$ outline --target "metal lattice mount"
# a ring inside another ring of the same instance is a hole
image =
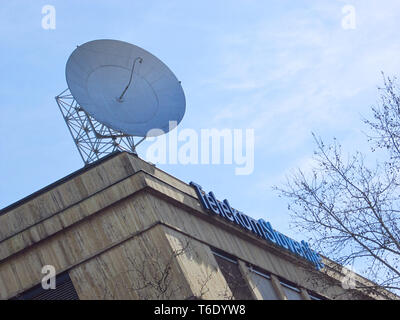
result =
[[[81,106],[75,101],[68,88],[55,98],[65,121],[68,127],[77,148],[86,166],[87,165],[115,151],[124,151],[136,154],[136,147],[146,138],[142,138],[136,145],[134,142],[134,137],[114,130],[99,122],[85,112]]]

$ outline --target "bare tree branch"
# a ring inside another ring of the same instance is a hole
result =
[[[341,146],[336,140],[330,145],[325,145],[323,141],[313,134],[316,145],[314,156],[315,164],[310,173],[299,170],[288,178],[284,187],[275,187],[280,195],[289,199],[289,208],[292,212],[294,225],[303,231],[307,231],[312,238],[311,242],[325,255],[330,257],[340,264],[355,264],[364,266],[362,273],[389,290],[398,292],[400,288],[400,231],[399,227],[400,199],[400,181],[399,177],[400,161],[400,98],[395,79],[384,78],[384,87],[379,89],[381,93],[381,106],[372,108],[374,120],[363,120],[372,130],[374,134],[367,137],[373,145],[372,152],[379,148],[385,150],[387,156],[386,160],[379,159],[374,166],[370,166],[371,161],[366,161],[367,156],[357,152],[352,156],[344,157]],[[375,289],[373,283],[369,289]],[[365,286],[359,287],[366,290]]]

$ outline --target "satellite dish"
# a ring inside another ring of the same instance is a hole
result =
[[[66,80],[70,91],[73,97],[86,113],[102,124],[112,129],[128,135],[142,137],[156,136],[171,131],[170,122],[180,123],[185,113],[185,96],[180,83],[174,74],[164,63],[148,52],[136,46],[122,41],[112,40],[94,40],[86,43],[76,48],[69,58],[66,67]],[[149,132],[153,129],[159,129],[163,131]]]

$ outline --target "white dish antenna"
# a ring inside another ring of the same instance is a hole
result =
[[[135,152],[134,136],[143,138],[140,142],[147,137],[169,132],[175,126],[180,123],[184,115],[186,105],[184,92],[178,79],[164,63],[148,52],[134,45],[122,41],[112,40],[94,40],[86,43],[76,48],[69,58],[66,65],[66,79],[70,93],[66,91],[56,97],[57,102],[83,159],[86,164],[98,159],[102,155],[109,153],[118,149]],[[111,147],[110,142],[113,146],[112,150],[102,151],[98,149],[104,145]],[[86,155],[88,147],[93,155]],[[129,148],[121,146],[125,143]],[[85,145],[84,151],[81,145]]]

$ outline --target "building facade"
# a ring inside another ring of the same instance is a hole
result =
[[[66,177],[59,181],[0,211],[0,299],[218,299],[318,300],[329,299],[383,299],[396,297],[383,289],[369,292],[343,286],[343,271],[329,259],[322,258],[324,267],[320,270],[309,260],[262,238],[256,234],[220,216],[211,213],[206,209],[196,188],[173,177],[135,156],[127,153],[115,153]],[[367,280],[351,272],[353,284],[370,284]],[[52,269],[56,275],[53,289],[51,275]]]

